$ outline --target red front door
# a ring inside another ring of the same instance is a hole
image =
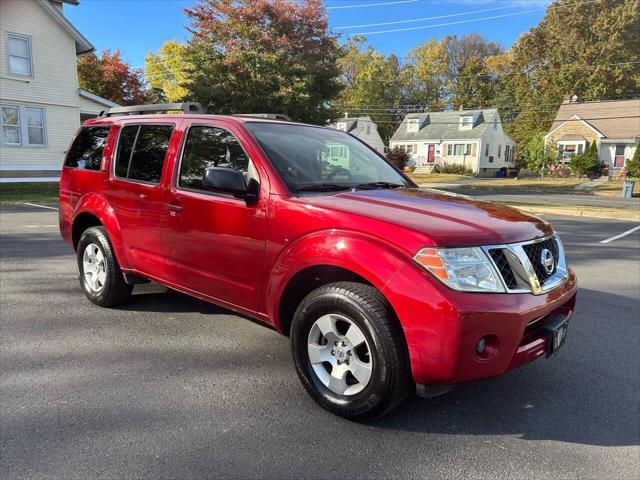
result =
[[[220,121],[189,125],[184,133],[183,151],[174,166],[173,179],[163,198],[164,204],[162,242],[164,260],[167,267],[164,275],[169,282],[219,301],[224,304],[252,311],[257,311],[266,237],[268,194],[267,176],[258,170],[239,140],[240,132],[234,131],[232,126]],[[233,168],[242,172],[247,181],[252,178],[262,183],[257,202],[249,203],[243,199],[227,194],[208,191],[203,188],[202,180],[205,169],[212,166]]]
[[[427,157],[428,163],[433,163],[434,161],[435,144],[429,144],[428,147],[428,159]]]

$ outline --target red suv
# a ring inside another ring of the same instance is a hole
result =
[[[153,281],[253,318],[290,337],[295,365],[303,385],[320,405],[347,418],[361,420],[376,418],[400,404],[414,385],[422,397],[443,393],[455,383],[491,377],[555,352],[563,343],[576,300],[576,277],[566,264],[562,243],[548,222],[509,207],[419,188],[374,150],[349,134],[328,128],[264,117],[203,115],[197,104],[115,108],[81,126],[66,157],[60,183],[60,227],[63,238],[76,250],[81,287],[91,302],[107,308],[127,300],[134,284]],[[184,114],[151,114],[151,111],[183,109]]]

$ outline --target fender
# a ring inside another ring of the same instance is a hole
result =
[[[328,265],[342,268],[354,272],[382,291],[386,285],[409,260],[408,254],[376,237],[358,232],[332,229],[332,230],[317,231],[297,239],[280,252],[271,269],[268,286],[265,290],[265,302],[267,314],[276,328],[280,331],[279,306],[285,289],[291,279],[304,268],[320,265]]]
[[[82,213],[88,213],[93,215],[98,218],[107,231],[116,257],[122,269],[132,268],[131,267],[122,239],[121,229],[115,213],[113,209],[106,199],[97,193],[88,193],[79,199],[74,209],[73,216],[74,221]]]

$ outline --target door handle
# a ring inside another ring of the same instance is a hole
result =
[[[169,204],[165,204],[165,208],[170,212],[170,214],[174,215],[177,213],[182,211],[184,209],[179,204],[171,203]]]

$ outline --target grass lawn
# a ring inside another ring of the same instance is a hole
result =
[[[418,184],[425,183],[453,183],[460,180],[471,180],[473,177],[466,177],[462,175],[454,174],[436,174],[438,173],[430,174],[423,173],[421,174],[407,174],[411,179]]]
[[[59,182],[48,182],[46,183],[0,183],[0,204],[21,203],[27,202],[32,203],[57,203],[59,192]]]
[[[625,180],[621,179],[615,179],[596,186],[592,191],[597,194],[610,195],[621,195],[622,193],[623,184]],[[635,196],[639,196],[637,195],[640,194],[640,179],[636,178],[630,178],[629,181],[635,182],[634,191]]]

